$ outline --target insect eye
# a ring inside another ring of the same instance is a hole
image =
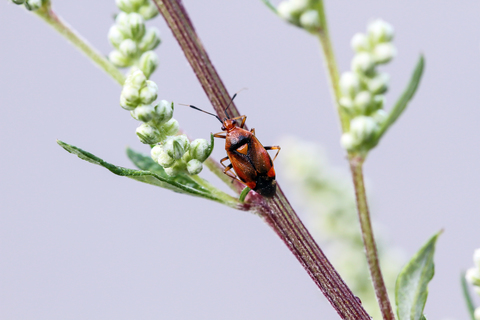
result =
[[[233,120],[232,123],[234,126],[237,125],[237,121],[235,120]]]
[[[226,129],[225,126],[222,126],[221,129],[223,131],[227,130]]]

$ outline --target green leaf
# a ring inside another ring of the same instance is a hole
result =
[[[162,167],[154,162],[149,156],[145,156],[130,149],[127,149],[128,156],[140,170],[130,169],[113,165],[84,150],[61,141],[57,140],[57,143],[70,153],[77,155],[80,158],[91,163],[104,167],[116,175],[123,176],[139,181],[181,193],[205,198],[223,203],[233,207],[237,207],[238,201],[232,197],[213,187],[206,181],[197,176],[191,177],[185,174],[180,175],[173,177],[168,176]]]
[[[242,191],[239,197],[239,201],[243,203],[246,197],[251,190],[249,187],[245,187]]]
[[[460,276],[461,284],[464,298],[467,305],[467,307],[471,320],[475,320],[474,314],[475,310],[474,304],[469,291],[467,282],[465,276],[465,272],[462,272]]]
[[[398,320],[421,320],[425,318],[423,313],[428,293],[428,284],[433,277],[434,273],[434,264],[433,260],[436,241],[442,230],[431,238],[414,256],[401,271],[397,278],[395,290]]]
[[[390,126],[396,121],[406,108],[409,102],[413,97],[417,89],[421,79],[423,73],[425,61],[423,56],[421,54],[416,66],[409,83],[406,89],[400,97],[390,112],[387,118],[382,125],[377,135],[375,144],[379,142],[380,139]]]

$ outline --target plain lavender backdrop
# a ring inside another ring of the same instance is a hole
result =
[[[336,315],[312,281],[276,235],[254,215],[236,211],[202,199],[183,196],[117,176],[68,154],[54,142],[57,138],[87,150],[115,164],[132,167],[124,153],[126,145],[146,151],[133,133],[138,124],[117,104],[121,88],[33,14],[7,1],[0,1],[0,99],[3,113],[0,122],[1,155],[0,180],[0,319],[337,319]],[[395,26],[398,57],[386,69],[392,77],[388,106],[401,94],[421,51],[426,55],[426,71],[418,92],[406,113],[371,154],[366,165],[375,218],[383,224],[393,244],[404,249],[409,257],[435,232],[444,227],[436,252],[436,273],[431,285],[425,314],[431,319],[465,319],[467,315],[459,284],[460,271],[472,266],[472,251],[479,246],[480,204],[479,102],[480,98],[480,3],[436,1],[327,1],[326,5],[337,58],[342,71],[348,70],[352,52],[348,43],[355,32],[364,31],[368,22],[379,17]],[[187,1],[186,7],[213,62],[231,93],[248,86],[236,102],[263,143],[276,144],[284,135],[294,135],[323,144],[335,165],[348,167],[339,144],[339,130],[317,42],[313,37],[279,20],[259,1]],[[157,51],[162,63],[152,79],[158,83],[160,98],[212,109],[161,16],[149,23],[161,28],[163,42]],[[106,36],[116,10],[114,1],[76,1],[54,0],[55,10],[106,55],[111,49]],[[220,131],[216,119],[177,107],[175,117],[191,136],[208,138],[210,132]],[[282,180],[282,171],[277,169],[278,179],[288,195],[291,190]],[[223,156],[220,140],[213,155],[218,159]]]

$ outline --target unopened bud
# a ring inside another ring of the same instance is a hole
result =
[[[197,139],[193,141],[192,141],[190,145],[190,151],[189,151],[192,158],[199,160],[201,162],[205,161],[209,154],[209,147],[210,147],[208,143],[205,139]]]
[[[128,110],[132,110],[136,108],[139,104],[140,103],[139,98],[139,93],[137,89],[131,86],[129,86],[125,85],[122,90],[120,97],[120,104],[124,109]]]
[[[145,32],[145,23],[143,18],[140,14],[134,13],[130,13],[128,16],[128,23],[130,34],[132,38],[133,39],[138,40],[142,38],[144,36]]]
[[[126,39],[120,43],[119,47],[119,51],[126,57],[131,58],[135,57],[138,53],[138,48],[136,42],[131,39]]]
[[[370,92],[366,91],[361,91],[355,96],[354,103],[356,109],[362,114],[366,114],[372,102],[372,96]]]
[[[379,64],[383,64],[388,62],[392,60],[396,54],[396,50],[395,46],[391,43],[382,43],[375,46],[373,51],[372,54],[374,61]]]
[[[474,251],[473,260],[478,269],[480,269],[480,249],[477,249]]]
[[[190,175],[196,175],[200,173],[202,171],[203,167],[202,162],[196,159],[191,159],[187,164],[187,170]]]
[[[376,123],[380,125],[384,123],[388,116],[388,115],[386,111],[382,109],[379,109],[375,111],[369,115],[374,119]]]
[[[117,25],[113,25],[109,30],[108,34],[108,38],[110,42],[114,47],[118,49],[121,43],[125,40],[125,36],[124,35],[118,27]]]
[[[350,133],[352,134],[356,144],[359,145],[363,143],[369,142],[374,135],[377,129],[377,125],[375,121],[371,117],[367,116],[359,116],[351,120],[350,127]]]
[[[347,112],[352,113],[354,112],[354,103],[352,99],[348,97],[343,97],[339,99],[339,103]]]
[[[158,142],[161,135],[159,131],[154,127],[145,123],[144,123],[136,129],[136,133],[142,143],[147,144],[155,144]]]
[[[126,83],[128,85],[138,89],[139,90],[146,85],[147,80],[145,76],[141,70],[137,69],[131,71],[127,78]]]
[[[318,31],[321,26],[321,23],[318,11],[316,10],[307,10],[301,14],[299,21],[301,26],[307,30],[313,32]]]
[[[360,88],[360,80],[358,75],[352,72],[346,72],[341,75],[340,82],[340,89],[343,95],[349,97],[353,97],[359,92]]]
[[[137,107],[131,112],[131,113],[134,118],[139,121],[145,122],[145,123],[150,121],[154,118],[155,114],[155,110],[153,106],[151,105],[141,105]]]
[[[357,146],[355,143],[355,138],[354,140],[353,135],[347,132],[342,134],[340,144],[341,142],[342,147],[348,151],[350,151],[354,150]]]
[[[33,11],[38,10],[42,5],[42,0],[28,0],[24,3],[25,5],[25,6],[28,10]]]
[[[186,150],[183,147],[181,142],[176,139],[172,137],[167,140],[165,144],[165,150],[170,157],[177,160],[181,158],[184,154]]]
[[[162,129],[167,136],[172,136],[178,133],[179,127],[178,121],[172,118],[169,121],[162,125]]]
[[[146,82],[146,86],[141,89],[139,93],[140,95],[140,99],[143,104],[150,104],[157,99],[158,87],[153,81],[147,80]]]
[[[173,113],[173,103],[171,103],[165,100],[161,100],[155,107],[155,116],[154,120],[155,124],[159,126],[162,125],[168,121],[172,119]],[[171,135],[176,134],[176,131],[175,132]],[[176,129],[178,132],[178,128]],[[172,131],[174,130],[173,128]]]
[[[388,74],[384,73],[379,73],[373,77],[366,80],[367,88],[368,86],[369,91],[376,95],[385,93],[387,91],[388,87],[389,78]]]
[[[129,13],[135,10],[130,0],[116,0],[116,4],[118,8],[122,11],[127,12],[125,13]]]
[[[354,35],[351,41],[351,47],[352,47],[354,51],[359,52],[364,51],[368,51],[370,48],[369,42],[367,36],[364,34],[362,33],[358,33]]]
[[[157,8],[151,1],[147,1],[147,4],[141,6],[137,12],[142,15],[145,20],[149,20],[155,17],[159,12]]]
[[[173,166],[165,168],[165,173],[172,177],[175,176],[179,175],[184,169],[183,170],[183,166],[177,165],[173,165]]]
[[[154,72],[158,65],[159,64],[158,57],[155,52],[151,51],[146,51],[148,52],[143,53],[139,60],[138,65],[139,69],[144,73],[147,78],[149,78],[152,73]]]
[[[153,148],[151,152],[152,158],[155,161],[160,165],[165,168],[171,167],[175,162],[175,159],[171,158],[166,152],[164,148],[164,146],[158,145]]]
[[[141,40],[138,45],[141,51],[143,52],[155,49],[160,43],[161,41],[160,36],[160,32],[157,28],[153,27],[150,27],[146,32],[142,39]]]
[[[111,62],[116,66],[122,68],[124,68],[130,66],[132,63],[132,61],[127,57],[120,52],[116,50],[113,50],[109,55],[108,57]]]
[[[393,40],[394,30],[392,26],[388,23],[380,19],[378,19],[369,24],[367,28],[368,30],[368,35],[372,40],[375,43],[385,42],[389,42]]]
[[[354,72],[367,75],[371,74],[375,65],[375,63],[371,55],[365,52],[361,52],[356,54],[352,61],[352,63],[351,67]]]

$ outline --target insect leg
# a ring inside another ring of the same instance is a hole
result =
[[[265,150],[277,150],[277,152],[274,157],[273,160],[274,161],[278,155],[279,151],[281,150],[280,146],[265,146],[265,148],[264,146]]]
[[[221,132],[214,134],[214,137],[219,138],[221,138],[226,139],[226,135],[225,132],[221,131],[223,132]]]
[[[255,135],[255,129],[253,128],[249,131],[254,135]]]
[[[228,167],[222,163],[230,158],[228,157],[229,156],[225,157],[220,160],[220,165],[221,163],[224,167],[224,168]]]
[[[233,179],[235,179],[241,182],[241,181],[237,176],[232,174],[230,170],[234,167],[233,166],[232,164],[228,164],[230,165],[226,166],[223,172],[225,174]]]

